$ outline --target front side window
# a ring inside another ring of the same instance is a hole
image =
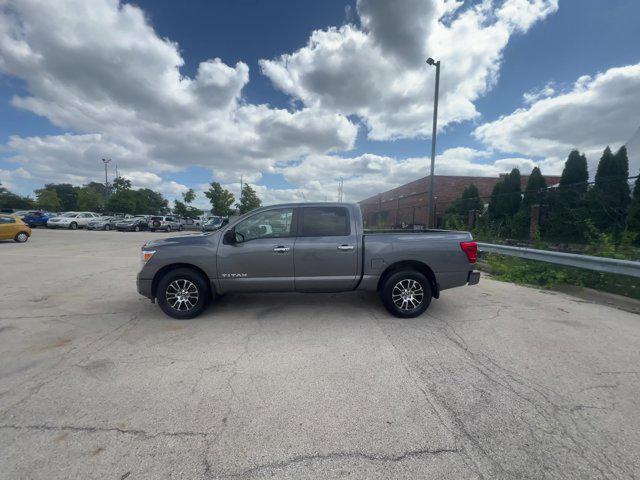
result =
[[[342,207],[306,207],[302,209],[301,230],[298,235],[305,237],[334,236],[345,236],[350,234],[350,228],[349,215],[347,209]]]
[[[240,241],[246,241],[261,238],[272,238],[287,237],[291,235],[291,230],[293,213],[293,209],[280,209],[266,211],[255,215],[239,223],[235,228],[236,234]]]

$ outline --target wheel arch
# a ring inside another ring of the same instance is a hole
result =
[[[206,281],[209,290],[209,294],[213,296],[215,292],[215,287],[211,284],[211,280],[203,269],[193,264],[185,263],[176,263],[167,265],[158,270],[154,276],[152,282],[152,298],[156,299],[157,293],[157,289],[161,278],[169,272],[176,269],[184,268],[191,269],[199,273]]]
[[[379,292],[386,279],[393,273],[403,270],[414,270],[419,272],[426,276],[431,285],[433,298],[439,298],[439,289],[435,274],[431,268],[425,263],[415,260],[402,260],[394,263],[388,266],[380,276],[377,286]]]

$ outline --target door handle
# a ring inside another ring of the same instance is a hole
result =
[[[354,250],[355,246],[351,245],[346,245],[346,244],[344,245],[338,245],[338,250],[345,251],[347,251]]]
[[[273,251],[276,253],[285,253],[290,251],[290,247],[284,246],[278,246],[273,249]]]

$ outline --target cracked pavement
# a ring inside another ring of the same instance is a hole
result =
[[[64,479],[68,478],[159,479],[348,478],[352,479],[463,478],[640,478],[640,316],[565,295],[483,279],[478,286],[445,291],[421,318],[402,320],[389,316],[372,293],[317,294],[226,295],[197,320],[173,321],[134,291],[140,247],[147,239],[167,234],[37,230],[27,244],[0,243],[1,276],[0,324],[0,478]]]

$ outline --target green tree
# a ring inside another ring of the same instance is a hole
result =
[[[492,191],[488,210],[490,218],[501,223],[508,220],[516,214],[520,206],[521,198],[521,176],[518,169],[514,168],[510,173],[505,175],[501,181],[497,182]]]
[[[196,196],[195,191],[191,188],[187,190],[188,191],[182,193],[182,197],[184,201],[185,204],[190,204],[195,200]]]
[[[629,172],[629,165],[626,147],[622,146],[614,156],[609,147],[605,149],[598,165],[594,187],[589,191],[588,200],[592,220],[598,230],[618,234],[625,228],[629,204],[631,200],[628,180]]]
[[[134,191],[130,191],[134,193],[135,203],[134,214],[166,214],[169,210],[169,206],[168,202],[161,193],[146,188]],[[130,190],[123,190],[124,193]]]
[[[234,204],[235,199],[232,193],[224,188],[217,182],[212,182],[208,190],[204,194],[209,200],[212,206],[211,211],[214,215],[228,217],[232,212],[231,206]]]
[[[61,210],[61,203],[56,191],[52,189],[41,189],[36,191],[37,199],[37,203],[38,207],[44,210],[55,212]]]
[[[527,181],[524,194],[523,195],[521,208],[527,208],[530,212],[530,206],[536,204],[542,203],[546,190],[547,186],[545,177],[541,173],[540,169],[538,167],[534,167],[531,172]]]
[[[78,202],[78,209],[83,211],[87,211],[98,212],[102,211],[104,207],[104,197],[97,191],[90,187],[86,186],[78,190],[77,200]]]
[[[543,201],[546,191],[546,181],[538,167],[534,167],[527,181],[519,211],[514,215],[512,224],[511,233],[515,238],[525,238],[529,236],[531,220],[531,207],[535,204],[541,205]]]
[[[106,186],[102,183],[92,181],[88,183],[83,187],[88,188],[89,188],[97,192],[102,198],[106,198],[111,192],[111,188]]]
[[[61,210],[66,211],[78,211],[78,192],[79,188],[72,185],[63,183],[64,184],[45,184],[44,189],[55,190],[61,204]]]
[[[240,203],[236,204],[239,210],[240,214],[243,214],[251,211],[261,206],[261,201],[257,195],[255,191],[249,184],[245,183],[242,188],[242,192],[241,199]]]
[[[21,196],[9,191],[9,190],[0,183],[0,208],[17,209],[31,209],[35,207],[35,203],[30,197],[26,196]]]
[[[545,200],[547,213],[541,227],[542,236],[547,239],[576,242],[583,242],[588,239],[590,228],[589,214],[585,197],[587,190],[589,177],[586,156],[578,151],[572,150],[565,163],[558,188],[546,190]]]
[[[628,229],[636,234],[635,241],[636,244],[640,244],[640,173],[635,181],[632,195],[633,195],[631,203],[629,207],[628,219],[627,221]]]
[[[117,192],[125,190],[130,190],[132,186],[132,184],[130,180],[124,177],[120,176],[119,176],[114,179],[114,180],[112,184],[112,187],[115,192]]]
[[[444,222],[446,228],[457,229],[457,230],[465,228],[468,224],[468,216],[470,211],[475,211],[482,212],[484,206],[479,194],[477,187],[473,184],[470,184],[462,193],[460,197],[453,202],[446,212]]]
[[[134,214],[136,213],[137,199],[137,195],[135,191],[129,190],[120,190],[112,194],[108,199],[106,203],[106,211],[113,213]]]

